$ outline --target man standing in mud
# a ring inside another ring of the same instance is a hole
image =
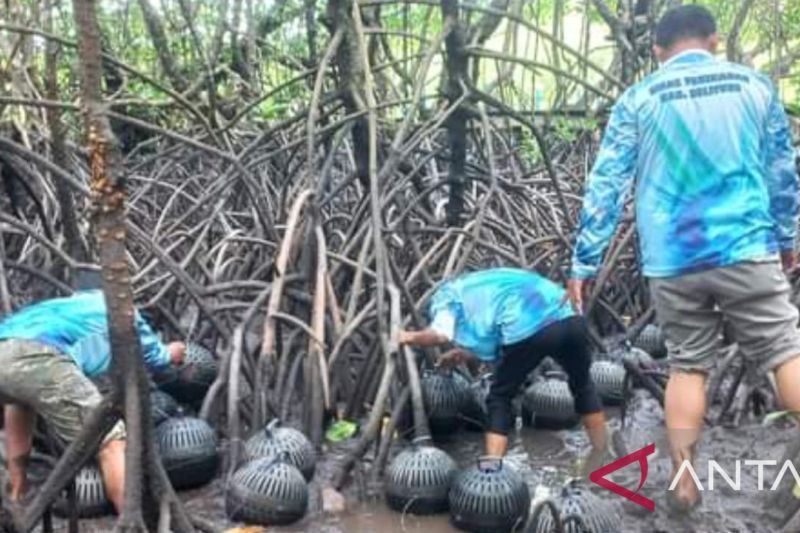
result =
[[[486,455],[501,458],[507,452],[508,434],[512,427],[512,401],[528,376],[547,355],[552,357],[567,371],[569,387],[575,399],[576,410],[581,416],[594,451],[590,458],[600,458],[607,445],[605,419],[601,404],[589,374],[591,359],[588,336],[583,318],[576,315],[566,299],[564,290],[553,282],[532,272],[509,268],[496,268],[463,275],[443,283],[432,296],[429,308],[431,322],[428,328],[420,331],[400,331],[397,341],[401,344],[426,347],[450,344],[456,346],[442,355],[436,363],[443,365],[459,364],[472,357],[495,364],[490,390],[487,398],[488,426],[485,441]]]
[[[747,68],[714,59],[718,41],[715,19],[703,6],[687,5],[667,11],[656,27],[654,52],[662,67],[624,93],[613,109],[596,162],[588,179],[568,290],[574,305],[581,310],[587,287],[596,274],[622,212],[629,189],[635,183],[635,211],[643,264],[659,321],[667,339],[671,370],[665,401],[666,422],[675,469],[685,458],[692,461],[705,411],[705,380],[718,352],[723,318],[732,324],[741,353],[763,371],[774,371],[782,402],[787,409],[800,410],[800,339],[797,328],[798,310],[790,303],[790,286],[785,274],[794,269],[798,202],[798,183],[788,121],[779,97],[769,79]],[[678,509],[688,510],[699,501],[699,493],[689,475],[684,475],[668,498]]]
[[[0,322],[0,398],[4,405],[4,414],[9,484],[6,490],[12,504],[18,504],[27,491],[27,462],[32,446],[34,411],[42,416],[55,435],[67,444],[75,439],[89,413],[101,403],[101,395],[89,378],[98,376],[109,370],[111,354],[107,334],[108,328],[105,301],[101,290],[77,292],[73,297],[48,300],[24,308]],[[108,497],[118,511],[122,509],[125,468],[125,429],[121,420],[104,436],[98,455],[98,461]],[[164,346],[137,312],[135,325],[138,332],[145,363],[150,369],[156,370],[183,363],[186,345],[178,341]]]

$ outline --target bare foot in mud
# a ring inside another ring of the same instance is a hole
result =
[[[684,471],[674,489],[667,491],[667,501],[671,510],[676,513],[685,514],[689,512],[697,506],[701,500],[701,496],[695,483],[691,475],[686,471]],[[677,472],[673,472],[672,480]]]

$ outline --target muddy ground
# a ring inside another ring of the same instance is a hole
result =
[[[618,410],[610,411],[612,427],[618,431],[617,447],[633,451],[651,442],[656,442],[657,452],[649,458],[649,475],[641,493],[657,502],[654,513],[623,501],[617,496],[601,489],[597,494],[613,505],[618,514],[622,532],[713,532],[762,533],[776,530],[766,519],[769,491],[755,491],[757,483],[756,471],[749,467],[742,468],[742,491],[728,490],[721,477],[716,479],[716,491],[704,491],[702,506],[687,517],[671,516],[665,501],[665,490],[669,483],[669,462],[664,453],[663,419],[660,406],[643,391],[638,391],[631,403],[625,429],[621,427]],[[353,482],[345,492],[348,502],[347,511],[329,516],[315,510],[294,526],[268,529],[275,532],[379,533],[410,532],[440,533],[455,531],[449,524],[447,515],[420,517],[392,512],[383,504],[380,486],[370,486],[361,468],[356,471]],[[523,470],[535,502],[545,497],[557,495],[562,484],[576,473],[581,450],[586,448],[587,442],[581,430],[549,431],[524,428],[514,435],[510,456]],[[780,461],[784,446],[797,436],[796,430],[779,426],[765,426],[756,420],[750,420],[740,428],[731,429],[716,427],[705,432],[698,463],[705,466],[707,457],[715,459],[733,476],[735,459],[772,459]],[[217,481],[205,487],[181,493],[191,513],[210,519],[224,527],[232,527],[225,517],[222,482]],[[482,438],[479,433],[462,431],[453,440],[441,444],[461,466],[467,465],[481,454]],[[614,480],[634,489],[640,479],[636,464],[624,468]],[[109,518],[82,521],[81,532],[108,531],[114,522]],[[707,473],[704,466],[696,469],[701,483],[707,487]],[[312,491],[312,508],[319,506],[319,497]],[[329,465],[321,464],[317,475],[324,476]],[[765,477],[770,480],[776,472],[765,468]],[[57,521],[57,530],[66,531],[63,522]]]

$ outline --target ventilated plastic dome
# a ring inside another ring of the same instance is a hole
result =
[[[647,366],[655,362],[649,353],[639,348],[631,347],[621,352],[620,356],[621,360],[639,364]]]
[[[469,380],[458,373],[454,373],[454,378],[463,396],[460,413],[466,428],[471,430],[484,431],[488,424],[488,411],[486,401],[491,384],[490,375],[482,376],[472,381]]]
[[[579,483],[570,483],[563,488],[559,497],[555,499],[556,506],[560,510],[559,519],[563,528],[563,533],[616,533],[621,531],[622,521],[618,511],[610,504],[600,499]],[[543,510],[538,517],[531,517],[531,521],[526,529],[526,533],[550,533],[558,531],[552,515],[548,510]]]
[[[443,373],[433,372],[424,374],[421,380],[421,385],[425,409],[429,422],[431,432],[435,437],[451,435],[460,425],[459,413],[464,399],[464,394],[455,381],[451,373]]]
[[[523,398],[523,408],[525,417],[532,421],[534,426],[553,429],[560,429],[572,427],[578,422],[578,416],[575,410],[574,401],[567,383],[564,379],[548,377],[534,382],[525,392]]]
[[[658,366],[658,363],[645,351],[639,348],[627,345],[621,345],[610,351],[601,355],[602,359],[617,362],[623,365],[627,364],[631,364],[636,367],[653,368]],[[641,386],[641,384],[634,374],[632,384],[635,387]]]
[[[190,417],[170,418],[157,428],[157,442],[163,465],[172,483],[175,488],[190,488],[202,485],[210,481],[215,475],[218,464],[217,445],[217,439],[213,428],[203,420]]]
[[[454,526],[464,530],[485,533],[506,533],[524,526],[530,504],[530,497],[527,485],[514,469],[507,466],[500,459],[482,460],[478,464],[459,473],[454,480],[449,496],[451,520]]]
[[[214,381],[218,372],[218,364],[212,353],[207,349],[201,345],[189,342],[187,345],[185,360],[184,364],[191,365],[195,368],[194,372],[191,372],[188,381],[194,382],[208,386]]]
[[[305,514],[308,504],[308,488],[301,472],[296,467],[274,458],[269,459],[257,459],[247,463],[232,476],[226,493],[226,510],[232,520],[250,524],[271,525],[287,524],[298,520]]]
[[[107,497],[101,474],[97,466],[93,465],[87,465],[80,470],[75,478],[75,489],[77,513],[79,517],[84,518],[96,517],[111,513],[113,507]],[[70,508],[65,490],[54,505],[54,511],[61,516],[68,516]]]
[[[415,445],[400,452],[390,463],[385,476],[386,498],[389,507],[397,511],[418,514],[430,514],[448,511],[448,493],[453,479],[456,473],[456,465],[447,453],[433,446]]]
[[[611,338],[604,341],[605,349],[597,356],[602,360],[609,360],[622,363],[623,361],[636,364],[641,364],[646,366],[651,365],[654,361],[650,354],[642,349],[622,341]]]
[[[652,324],[648,324],[640,333],[633,343],[635,347],[642,349],[654,358],[662,358],[667,355],[667,351],[665,339],[662,330],[659,326]]]
[[[184,364],[179,369],[172,369],[162,374],[160,387],[181,401],[193,404],[197,404],[202,401],[208,388],[214,380],[218,372],[218,363],[211,352],[203,346],[196,343],[188,342]]]
[[[245,453],[247,459],[274,458],[285,452],[287,456],[286,462],[293,465],[299,469],[307,481],[313,477],[317,458],[316,452],[312,444],[301,431],[288,427],[280,427],[277,419],[271,422],[263,429],[252,435],[245,443]]]
[[[596,387],[597,393],[605,404],[610,405],[618,405],[623,399],[624,388],[626,372],[621,363],[614,361],[600,360],[593,362],[590,368],[590,376]]]
[[[180,409],[176,400],[171,396],[165,392],[158,390],[154,390],[150,392],[151,410],[154,425],[159,425],[169,418],[177,415]]]

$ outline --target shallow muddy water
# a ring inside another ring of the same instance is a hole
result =
[[[722,478],[716,477],[717,490],[704,492],[702,506],[687,517],[672,517],[665,506],[665,490],[669,483],[670,465],[666,456],[661,408],[644,391],[637,391],[630,404],[625,428],[621,428],[618,411],[609,411],[612,426],[618,433],[616,439],[618,452],[632,451],[652,442],[656,442],[657,452],[649,457],[649,474],[641,493],[656,501],[656,511],[652,512],[623,501],[616,495],[598,488],[597,495],[613,504],[618,514],[620,531],[626,533],[680,532],[713,533],[719,532],[756,533],[776,531],[765,519],[768,491],[758,492],[756,471],[750,468],[742,468],[742,491],[727,490]],[[363,482],[364,476],[358,468],[353,482],[345,491],[349,506],[344,513],[330,516],[313,510],[301,521],[291,526],[267,530],[286,533],[312,532],[335,533],[390,533],[413,532],[440,533],[457,531],[449,525],[447,515],[421,517],[393,512],[383,504],[380,487]],[[563,483],[577,473],[577,462],[588,442],[580,429],[555,432],[524,428],[513,435],[509,458],[522,471],[535,502],[550,496],[557,496]],[[698,464],[705,465],[708,458],[713,458],[732,475],[735,459],[771,459],[780,461],[784,446],[798,436],[796,430],[783,427],[766,427],[754,420],[738,429],[713,428],[706,430],[699,452]],[[181,494],[190,513],[210,519],[224,528],[235,526],[226,520],[222,482],[216,481],[208,486]],[[464,431],[455,435],[451,441],[439,444],[463,467],[475,460],[482,452],[482,434]],[[633,463],[611,479],[634,490],[639,482],[639,467]],[[108,531],[112,524],[111,518],[82,521],[81,531]],[[706,467],[697,467],[697,474],[702,484],[707,487]],[[318,492],[312,489],[311,508],[319,508]],[[777,471],[764,470],[768,487]],[[318,477],[326,476],[330,465],[320,464]],[[59,530],[67,531],[59,520],[56,525]]]
[[[622,500],[618,496],[599,488],[596,493],[615,507],[619,518],[620,532],[629,533],[677,532],[714,533],[757,533],[775,531],[775,527],[766,521],[769,492],[756,492],[757,480],[756,472],[745,468],[741,472],[741,492],[725,490],[726,484],[716,477],[717,491],[704,491],[702,505],[687,517],[673,517],[664,502],[671,471],[663,428],[663,416],[659,405],[643,391],[638,390],[629,407],[625,428],[621,427],[617,410],[609,411],[612,429],[617,430],[617,447],[624,447],[629,453],[655,441],[657,452],[649,457],[649,475],[641,492],[656,502],[656,511],[651,512]],[[566,480],[577,474],[577,462],[589,443],[580,429],[554,432],[524,428],[515,437],[508,456],[523,470],[534,501],[557,495]],[[292,527],[273,530],[289,532],[315,531],[332,532],[378,532],[382,533],[419,532],[439,533],[457,531],[449,524],[447,515],[420,517],[396,513],[388,509],[378,496],[368,501],[352,504],[346,513],[335,516],[310,516]],[[772,459],[780,461],[785,445],[799,435],[795,429],[764,426],[754,421],[738,429],[713,428],[706,430],[696,463],[704,465],[711,457],[732,475],[736,459]],[[478,433],[460,432],[453,441],[440,443],[462,467],[479,457],[482,450],[482,436]],[[634,490],[639,482],[639,467],[633,463],[611,478],[615,481]],[[696,475],[707,490],[707,472],[698,466]],[[765,469],[765,479],[770,480],[778,472]],[[351,487],[347,495],[356,498]]]

